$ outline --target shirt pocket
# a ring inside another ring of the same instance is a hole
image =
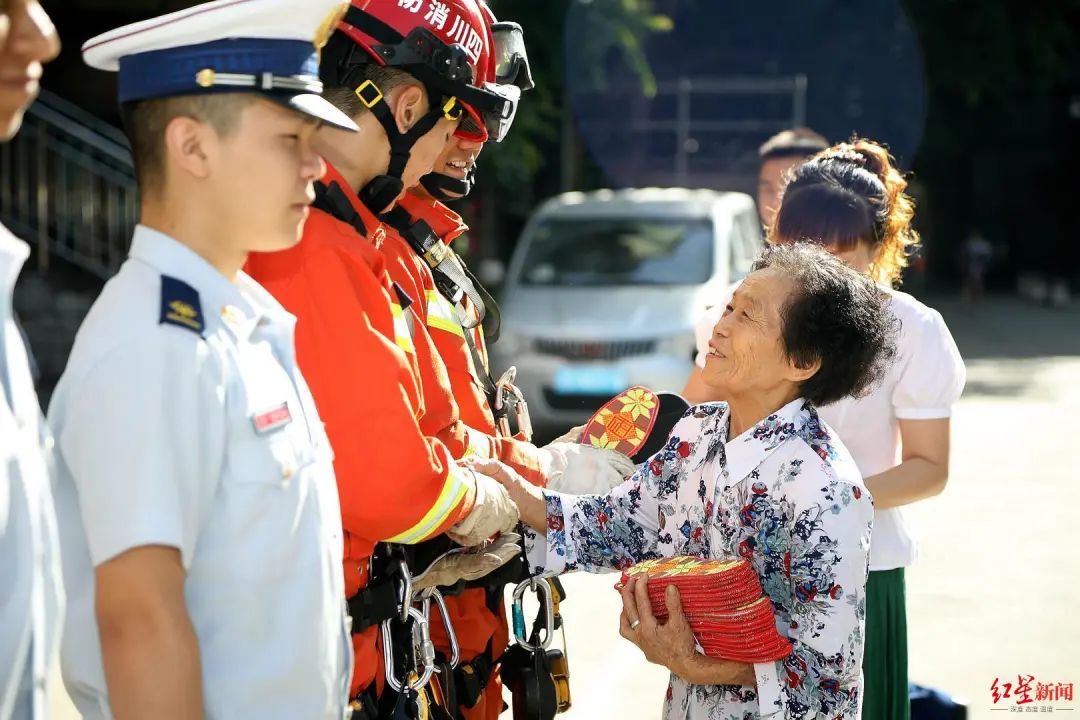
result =
[[[233,556],[239,574],[254,579],[270,580],[318,560],[317,509],[313,501],[311,476],[316,460],[315,452],[298,438],[303,430],[299,426],[281,428],[260,436],[251,430],[230,445],[225,477],[215,513],[219,519],[216,546]]]
[[[237,484],[247,484],[277,486],[287,488],[296,476],[302,464],[294,443],[288,435],[281,434],[275,437],[265,438],[256,437],[240,444],[235,450],[237,458],[234,476],[230,479]]]
[[[272,409],[250,413],[233,427],[234,441],[230,448],[229,481],[239,484],[259,484],[287,488],[302,477],[302,470],[316,460],[316,454],[294,401],[273,404]]]

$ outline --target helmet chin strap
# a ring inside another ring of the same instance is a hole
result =
[[[390,146],[390,159],[387,172],[374,178],[359,191],[359,198],[375,214],[381,213],[394,202],[404,189],[403,176],[414,145],[434,127],[443,114],[442,109],[434,102],[430,102],[431,110],[421,118],[405,133],[399,131],[396,120],[381,93],[375,88],[378,95],[369,103],[361,94],[361,98],[382,125]],[[438,96],[426,89],[429,101]],[[357,90],[359,95],[364,86]],[[373,84],[366,86],[374,88]]]
[[[458,179],[445,174],[433,172],[422,177],[420,183],[429,194],[440,202],[452,202],[463,198],[470,193],[475,182],[476,176],[476,169],[474,165],[467,173],[465,179]]]

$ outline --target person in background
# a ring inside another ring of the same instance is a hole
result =
[[[875,501],[875,517],[867,595],[866,650],[864,664],[866,686],[863,716],[869,720],[903,720],[909,716],[904,569],[916,560],[916,543],[903,518],[902,507],[940,494],[949,477],[950,414],[965,385],[965,366],[942,316],[908,294],[892,289],[919,239],[911,225],[915,206],[905,191],[906,182],[884,147],[866,139],[833,146],[793,170],[768,239],[772,245],[809,240],[822,245],[846,264],[876,281],[901,325],[897,358],[881,384],[864,398],[840,400],[820,407],[821,415],[852,454]],[[705,388],[700,376],[709,352],[708,343],[718,316],[710,312],[698,328],[698,365],[689,384]],[[695,392],[693,403],[724,399],[714,391]],[[720,299],[719,307],[728,305],[728,297]]]
[[[45,719],[49,706],[49,673],[58,649],[64,604],[57,532],[50,482],[51,437],[44,424],[32,377],[29,354],[12,309],[14,283],[29,253],[29,247],[0,226],[0,720]],[[43,65],[56,57],[60,46],[53,24],[37,0],[9,0],[0,6],[0,141],[7,142],[19,131],[25,111],[37,95]]]
[[[759,166],[756,202],[762,225],[767,230],[770,226],[777,211],[787,172],[795,166],[828,147],[828,141],[821,135],[806,127],[797,127],[777,133],[760,146],[758,151]]]
[[[963,297],[968,303],[977,304],[982,300],[985,293],[985,277],[994,256],[994,251],[993,247],[979,228],[974,228],[965,241],[962,248],[962,264],[964,277],[963,284]]]
[[[759,168],[756,201],[760,221],[767,235],[776,213],[787,176],[790,170],[828,147],[828,142],[823,136],[808,128],[798,127],[778,132],[764,142],[758,150]],[[723,303],[706,306],[704,315],[695,327],[695,334],[699,348],[707,340],[712,329],[723,310]],[[682,392],[683,397],[692,403],[699,402],[712,391],[701,382],[699,373],[693,370]],[[734,291],[735,284],[726,290],[725,297],[730,296]]]
[[[248,252],[280,250],[297,244],[324,162],[312,146],[316,127],[355,132],[356,126],[322,98],[316,60],[324,28],[339,9],[338,0],[218,0],[113,30],[84,44],[84,60],[94,68],[118,71],[117,87],[138,181],[141,211],[128,258],[99,295],[80,329],[48,412],[58,449],[57,508],[69,601],[62,652],[64,680],[79,713],[89,720],[236,718],[342,720],[352,659],[343,596],[341,519],[329,444],[309,389],[295,362],[294,319],[241,269]]]

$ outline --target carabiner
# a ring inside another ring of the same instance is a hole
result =
[[[516,385],[510,385],[509,389],[514,394],[517,399],[516,406],[516,415],[517,429],[526,442],[531,442],[533,434],[533,429],[527,404],[521,391]]]
[[[435,670],[435,649],[430,637],[430,629],[427,620],[421,610],[409,605],[405,618],[412,617],[420,631],[419,643],[414,643],[410,638],[410,645],[414,650],[414,664],[418,659],[422,668],[421,674],[415,682],[410,682],[407,673],[403,681],[396,678],[393,671],[395,660],[391,635],[391,625],[393,618],[382,621],[381,628],[386,680],[393,690],[400,693],[406,687],[411,690],[419,690],[426,686]],[[419,659],[415,654],[415,650],[419,650]]]
[[[529,651],[546,650],[551,642],[554,629],[554,615],[552,593],[551,587],[546,579],[534,577],[523,581],[516,586],[513,592],[512,617],[515,641],[522,647]],[[523,605],[523,597],[526,589],[532,589],[537,595],[541,602],[545,620],[543,640],[538,645],[534,645],[527,640],[526,636]]]
[[[400,622],[405,623],[409,616],[409,609],[411,605],[413,593],[412,579],[412,575],[405,561],[400,559],[398,562],[401,579],[401,583],[399,596],[400,610]]]
[[[456,668],[460,660],[460,645],[447,607],[444,598],[437,588],[433,587],[422,592],[422,611],[428,622],[430,629],[430,606],[433,599],[438,607],[440,617],[446,631],[450,646],[451,656],[449,662],[450,668]]]
[[[517,370],[516,366],[510,366],[500,377],[496,383],[495,404],[494,410],[498,411],[502,410],[505,404],[503,392],[513,386],[516,380],[516,376]]]

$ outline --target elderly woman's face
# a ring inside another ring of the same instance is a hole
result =
[[[794,288],[793,280],[778,270],[767,268],[750,274],[739,287],[718,323],[714,327],[702,376],[704,381],[728,397],[757,393],[771,393],[796,382],[802,375],[787,357],[783,349],[781,312]]]

